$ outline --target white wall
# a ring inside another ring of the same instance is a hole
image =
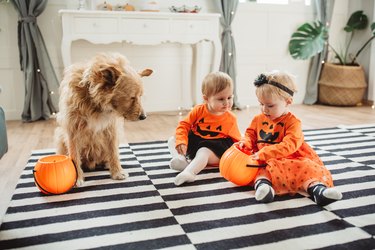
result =
[[[288,71],[296,76],[299,88],[294,103],[302,103],[304,95],[309,61],[292,60],[287,51],[287,46],[291,34],[303,22],[312,20],[312,7],[304,5],[304,0],[293,0],[291,5],[272,5],[248,3],[240,3],[233,24],[233,34],[235,39],[237,52],[237,71],[238,97],[241,105],[258,105],[251,82],[259,73],[276,69]],[[73,43],[72,54],[72,62],[89,58],[96,52],[109,51],[117,51],[126,55],[134,67],[140,69],[147,67],[152,67],[156,71],[151,77],[145,80],[145,93],[144,104],[147,111],[159,111],[176,110],[181,104],[182,88],[181,83],[182,76],[193,80],[191,74],[183,75],[187,68],[192,69],[192,50],[190,46],[175,44],[165,44],[154,46],[138,46],[121,43],[115,43],[107,45],[93,45],[85,41],[78,41]],[[19,69],[17,39],[17,15],[12,5],[0,3],[0,77],[0,105],[4,108],[7,119],[20,119],[23,107],[24,90],[22,73]],[[76,9],[79,1],[73,0],[54,0],[48,2],[47,8],[37,20],[44,38],[58,77],[62,78],[63,67],[60,48],[62,32],[61,19],[57,10],[67,8]],[[168,11],[170,5],[180,6],[184,4],[190,6],[198,5],[202,7],[202,12],[218,12],[213,0],[160,0],[161,11]],[[335,1],[338,6],[335,10],[337,18],[346,20],[348,11],[348,0]],[[331,39],[335,40],[336,34],[342,26],[342,20],[337,27],[332,27]],[[209,69],[209,60],[205,61],[203,71]],[[129,0],[130,4],[138,5],[141,1]],[[110,0],[109,3],[126,2]],[[210,58],[210,54],[205,55],[205,57]],[[373,0],[361,0],[367,2]],[[209,43],[202,46],[210,46]]]
[[[296,76],[296,78],[299,90],[295,97],[295,103],[302,103],[306,87],[305,86],[308,70],[308,61],[295,60],[288,54],[288,43],[291,35],[299,25],[308,20],[313,20],[312,7],[304,5],[303,0],[289,5],[275,5],[248,3],[240,3],[233,25],[233,32],[235,39],[237,52],[238,78],[238,96],[240,104],[254,106],[259,104],[255,95],[255,88],[252,83],[256,76],[265,71],[280,70],[286,71]]]
[[[24,89],[22,83],[23,77],[20,70],[19,57],[17,43],[17,15],[13,7],[9,4],[1,3],[0,6],[0,106],[2,106],[5,112],[6,119],[20,119],[23,108]]]

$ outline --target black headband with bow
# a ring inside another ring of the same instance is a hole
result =
[[[261,74],[255,79],[254,84],[257,87],[262,86],[264,84],[269,84],[279,88],[280,89],[286,92],[292,96],[293,96],[294,92],[292,90],[285,86],[275,81],[269,80],[267,80],[267,76],[263,74]]]

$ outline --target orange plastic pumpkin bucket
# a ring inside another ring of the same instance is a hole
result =
[[[60,194],[68,192],[75,184],[77,179],[77,172],[75,166],[73,162],[68,156],[62,155],[53,155],[40,158],[36,164],[33,171],[34,179],[36,185],[42,193],[47,194]]]
[[[237,185],[241,186],[245,186],[250,184],[254,179],[260,167],[265,167],[266,165],[265,163],[257,160],[252,160],[250,156],[251,152],[245,150],[241,150],[238,144],[234,144],[222,155],[219,166],[220,174],[227,180],[232,182]]]

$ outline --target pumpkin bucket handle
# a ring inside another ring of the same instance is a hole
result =
[[[266,164],[261,164],[257,165],[251,164],[246,164],[246,167],[253,168],[264,168],[268,165]]]
[[[239,143],[235,143],[235,146],[238,150],[247,155],[249,156],[253,153],[251,151],[245,148],[241,148],[239,147]],[[246,167],[253,168],[264,168],[268,165],[265,163],[261,163],[259,164],[246,164]]]

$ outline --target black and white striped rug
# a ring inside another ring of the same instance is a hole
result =
[[[207,169],[200,173],[196,182],[178,187],[173,184],[176,173],[167,166],[170,156],[165,141],[138,143],[120,146],[120,154],[122,165],[131,174],[126,181],[114,181],[109,178],[108,170],[86,173],[85,187],[75,188],[67,194],[52,196],[42,195],[34,185],[32,170],[38,158],[48,154],[52,154],[54,150],[41,150],[33,152],[20,179],[9,207],[0,227],[0,249],[17,248],[40,249],[85,249],[100,248],[123,249],[157,249],[161,248],[192,249],[234,249],[239,248],[260,249],[375,249],[375,125],[368,125],[331,128],[305,131],[306,140],[313,146],[332,173],[335,184],[343,194],[344,199],[322,208],[307,198],[300,195],[276,197],[274,202],[265,205],[255,202],[253,187],[238,187],[222,178],[217,169]]]

